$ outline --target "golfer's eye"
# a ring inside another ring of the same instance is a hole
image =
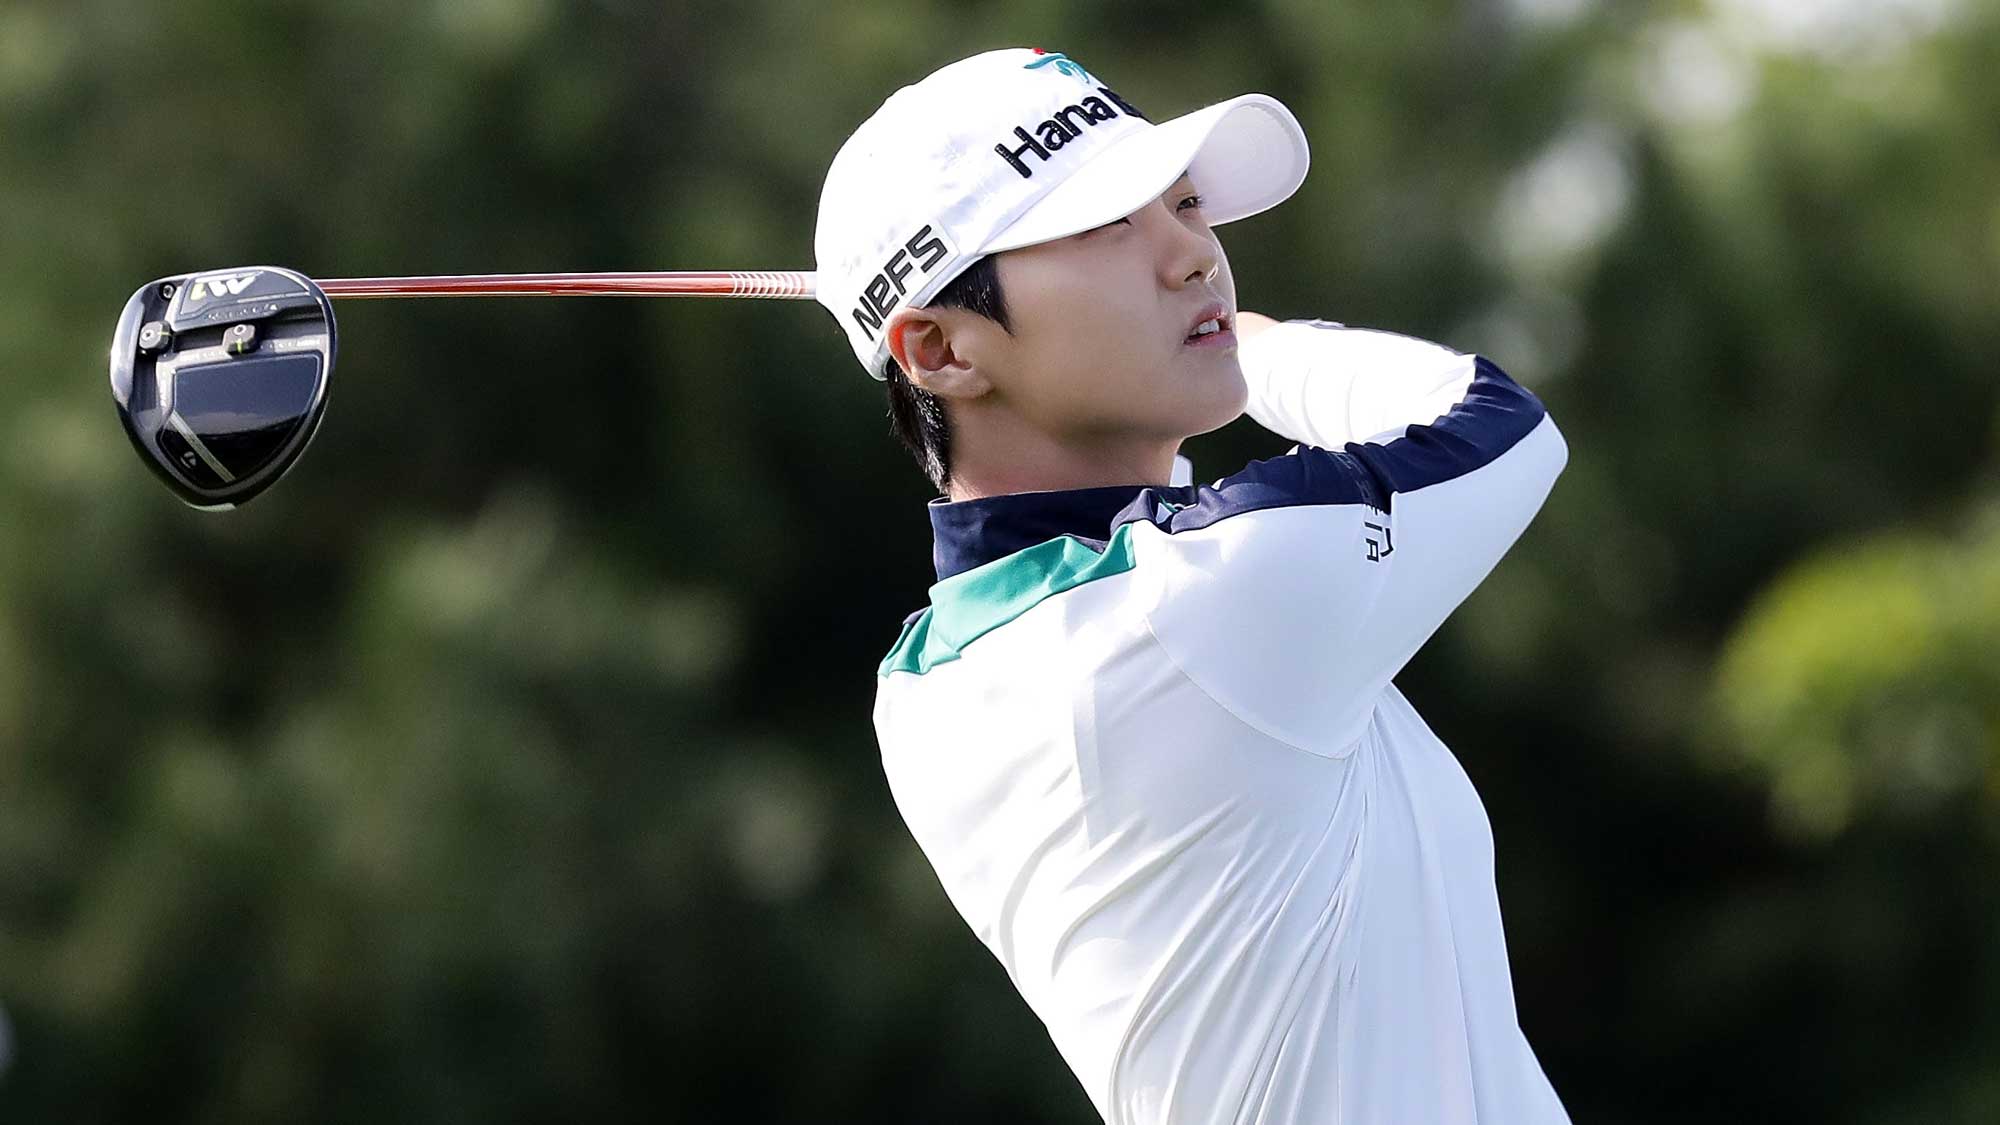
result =
[[[1178,205],[1178,210],[1198,210],[1205,206],[1205,198],[1198,194],[1192,194],[1182,199]]]

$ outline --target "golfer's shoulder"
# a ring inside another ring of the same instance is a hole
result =
[[[1358,459],[1346,451],[1299,445],[1281,455],[1251,461],[1237,471],[1203,486],[1150,490],[1125,513],[1128,520],[1149,522],[1172,539],[1192,543],[1215,534],[1242,534],[1277,523],[1289,523],[1301,518],[1325,519],[1328,509],[1382,509],[1390,502],[1386,493]],[[1319,510],[1309,515],[1303,509]]]
[[[1199,648],[1219,633],[1234,633],[1328,595],[1327,591],[1305,601],[1309,587],[1332,583],[1342,604],[1372,598],[1383,568],[1365,561],[1381,551],[1369,547],[1368,536],[1381,540],[1388,500],[1366,471],[1345,452],[1302,447],[1284,455],[1254,462],[1211,484],[1157,491],[1127,512],[1135,568],[1133,596],[1124,607],[1144,614],[1154,635],[1173,652]]]

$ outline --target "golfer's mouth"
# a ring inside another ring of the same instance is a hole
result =
[[[1233,328],[1233,316],[1221,304],[1202,309],[1183,341],[1187,346],[1206,347],[1221,347],[1236,342],[1236,337]]]

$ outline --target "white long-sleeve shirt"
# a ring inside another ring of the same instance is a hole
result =
[[[1091,488],[932,504],[940,580],[880,667],[875,718],[886,777],[897,805],[953,904],[1006,970],[1107,1122],[1350,1125],[1551,1125],[1569,1120],[1518,1026],[1494,880],[1492,836],[1482,804],[1457,762],[1390,681],[1524,530],[1567,460],[1565,443],[1537,400],[1487,361],[1398,335],[1299,321],[1274,327],[1240,346],[1255,420],[1301,446],[1205,486]]]

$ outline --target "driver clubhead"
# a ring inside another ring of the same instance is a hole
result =
[[[280,478],[303,453],[323,415],[336,346],[334,316],[329,298],[312,280],[283,267],[255,266],[162,278],[139,288],[126,303],[110,351],[110,382],[122,423],[142,458],[185,503],[202,510],[228,510],[248,501]]]

